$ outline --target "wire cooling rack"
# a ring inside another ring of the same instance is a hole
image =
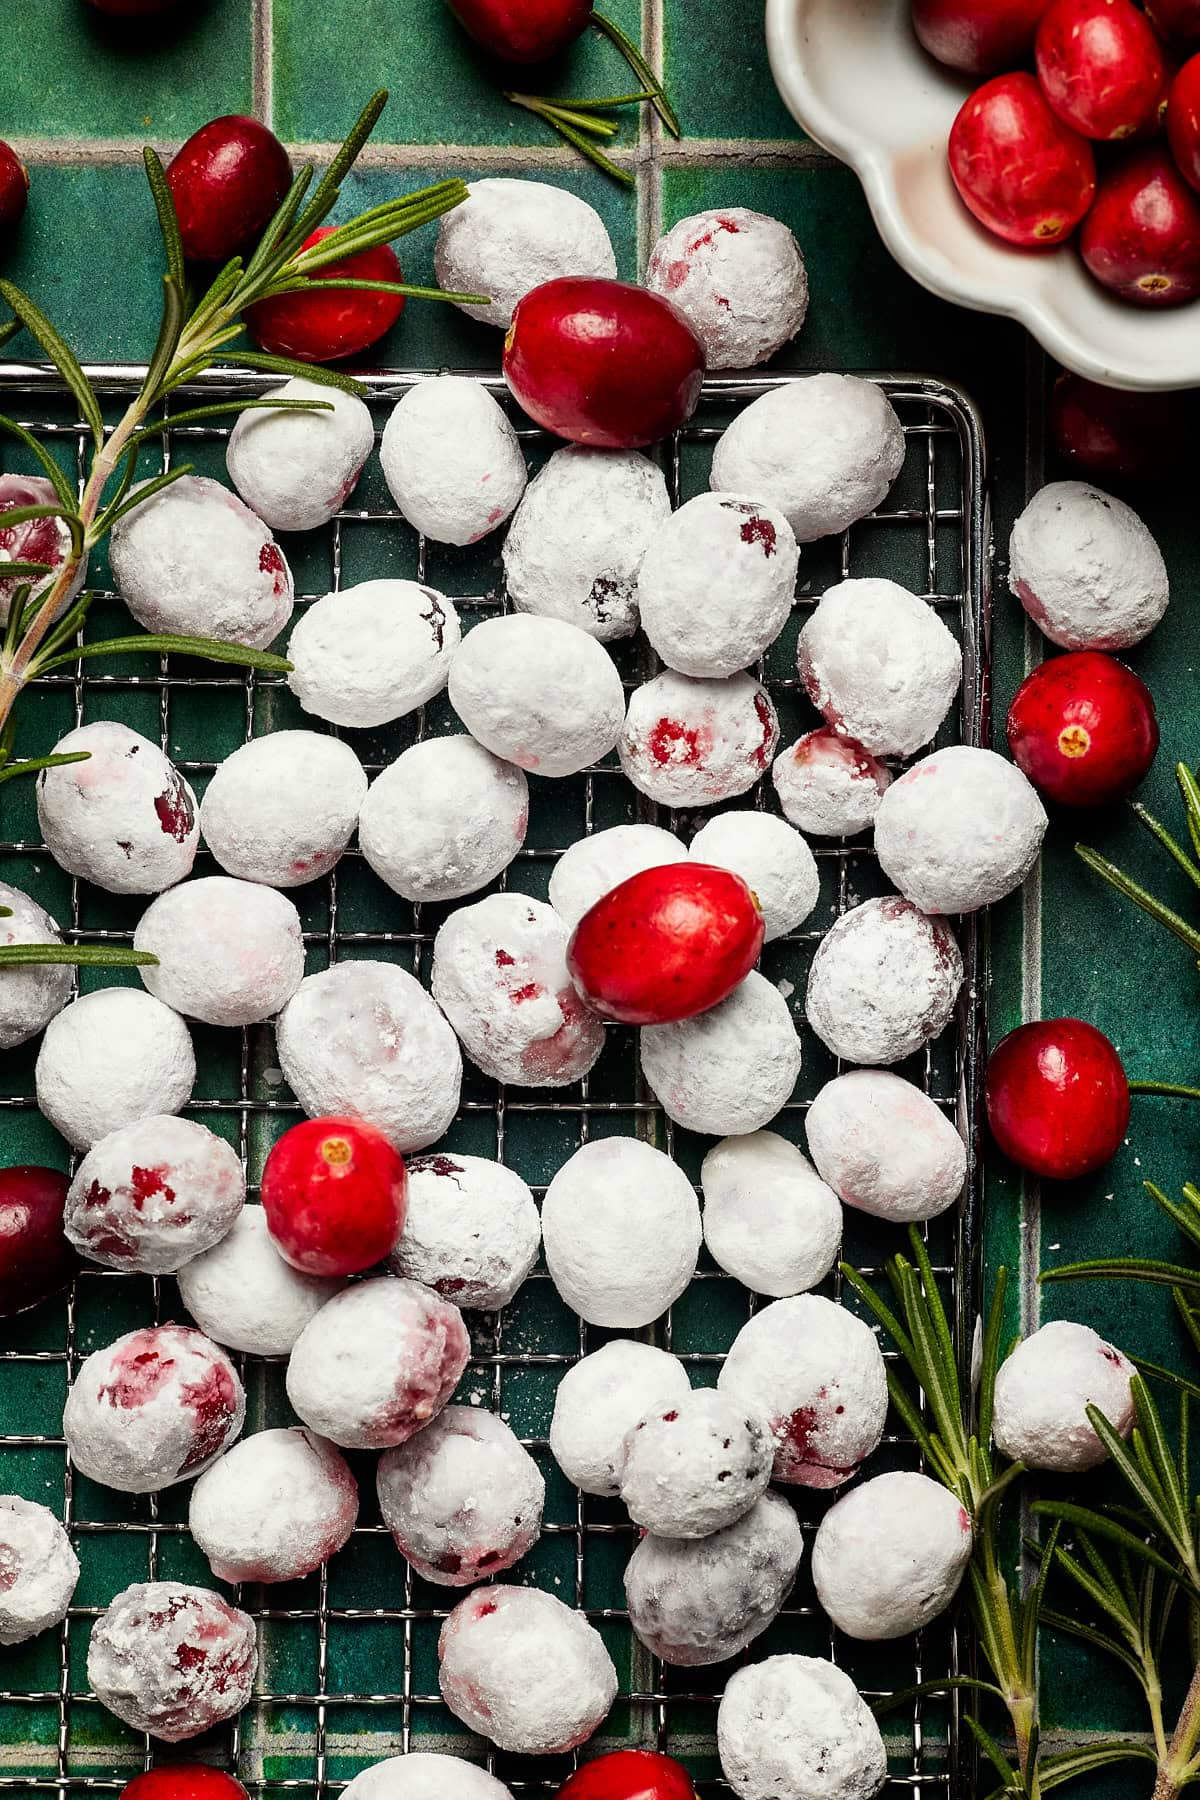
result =
[[[308,1581],[235,1593],[259,1623],[261,1662],[253,1700],[236,1723],[176,1749],[155,1747],[114,1720],[87,1692],[86,1646],[92,1620],[129,1581],[172,1577],[216,1585],[186,1530],[187,1488],[139,1498],[112,1493],[72,1471],[61,1434],[61,1402],[81,1356],[134,1326],[185,1315],[172,1282],[89,1269],[66,1298],[0,1324],[0,1485],[57,1509],[79,1549],[83,1577],[62,1631],[0,1654],[0,1794],[112,1794],[151,1760],[209,1759],[236,1772],[254,1797],[326,1800],[369,1763],[413,1749],[449,1751],[484,1761],[521,1796],[551,1794],[572,1764],[492,1755],[451,1716],[438,1697],[435,1638],[456,1593],[416,1579],[394,1549],[375,1508],[371,1458],[356,1458],[364,1508],[349,1546]],[[536,1583],[589,1613],[614,1653],[622,1689],[610,1719],[587,1748],[660,1747],[686,1760],[705,1798],[728,1794],[714,1752],[715,1705],[732,1666],[674,1671],[647,1654],[628,1629],[621,1577],[635,1534],[618,1504],[577,1495],[554,1467],[545,1439],[561,1373],[609,1336],[568,1315],[541,1267],[504,1314],[471,1317],[473,1356],[459,1396],[507,1416],[548,1477],[547,1524],[541,1543],[508,1579]],[[927,597],[961,638],[965,658],[961,703],[943,741],[988,741],[987,521],[980,422],[964,394],[927,377],[877,376],[905,425],[906,465],[882,509],[841,537],[803,550],[795,618],[761,671],[780,710],[785,743],[816,722],[794,678],[795,629],[825,587],[846,575],[889,575]],[[23,700],[18,752],[33,755],[83,721],[117,717],[159,741],[200,791],[217,762],[248,737],[288,726],[316,727],[277,680],[142,656],[119,664],[89,662],[43,682]],[[661,1145],[696,1179],[705,1144],[667,1122],[640,1079],[633,1033],[612,1027],[603,1056],[588,1080],[565,1092],[504,1091],[469,1069],[449,1147],[501,1158],[541,1192],[559,1164],[589,1136],[634,1133]],[[451,594],[468,626],[505,604],[497,538],[463,551],[425,543],[395,513],[373,458],[349,506],[327,529],[284,541],[302,605],[332,588],[383,575],[413,575]],[[960,1125],[971,1151],[964,1207],[927,1227],[931,1255],[950,1301],[965,1370],[978,1298],[978,1092],[985,974],[980,929],[972,919],[961,932],[967,975],[955,1029],[905,1068]],[[384,889],[354,850],[330,877],[298,891],[311,971],[343,957],[395,960],[427,980],[432,938],[447,908],[409,906]],[[270,1026],[235,1033],[196,1028],[199,1078],[190,1112],[240,1149],[254,1191],[267,1149],[298,1113],[277,1069]],[[895,1645],[856,1645],[835,1632],[815,1604],[806,1562],[783,1615],[738,1663],[785,1649],[835,1657],[870,1698],[969,1666],[971,1648],[951,1617]],[[804,1038],[804,1073],[776,1128],[801,1143],[805,1106],[837,1067],[801,1022],[804,984],[813,949],[835,917],[885,886],[868,841],[817,846],[822,883],[818,910],[799,933],[767,947],[763,968],[792,1000]],[[31,782],[14,782],[0,797],[0,876],[36,894],[72,936],[128,941],[141,906],[62,876],[39,843]],[[542,898],[555,857],[582,833],[660,814],[631,790],[612,760],[565,783],[534,781],[529,840],[501,884]],[[886,1718],[891,1792],[963,1794],[968,1776],[955,1703],[924,1700]],[[754,1300],[706,1259],[689,1291],[647,1337],[680,1354],[698,1383],[710,1383]],[[735,411],[796,375],[710,379],[697,417],[662,450],[674,504],[706,488],[712,445]],[[0,410],[20,418],[78,480],[83,477],[88,438],[51,370],[0,366]],[[0,1059],[0,1145],[4,1162],[64,1160],[65,1149],[35,1112],[31,1046]],[[444,698],[384,731],[345,734],[372,774],[418,737],[458,728]],[[184,461],[223,477],[223,430],[185,426],[169,433],[143,473]],[[243,1359],[250,1431],[289,1421],[280,1363]],[[845,1255],[871,1272],[903,1241],[896,1231],[848,1211]],[[98,593],[88,636],[116,635],[128,624],[100,559],[89,576]],[[143,371],[108,365],[87,370],[109,415],[118,412]],[[262,390],[261,378],[223,374],[182,393],[176,405]],[[366,376],[377,425],[420,371]],[[913,1465],[912,1442],[890,1431],[869,1469]],[[644,645],[613,647],[629,685],[654,669]],[[808,1541],[831,1497],[791,1489]],[[537,466],[555,446],[518,415],[526,455]],[[770,782],[736,804],[774,806]],[[702,814],[665,818],[688,839]],[[508,406],[502,381],[476,376]],[[115,979],[89,971],[85,988]]]

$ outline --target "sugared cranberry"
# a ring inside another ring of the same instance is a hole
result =
[[[1090,139],[1120,140],[1157,125],[1165,104],[1168,75],[1163,49],[1151,24],[1130,0],[1051,0],[1037,31],[1036,52],[1038,79],[1053,110],[1067,124]]]
[[[77,1256],[63,1234],[64,1207],[69,1185],[68,1177],[57,1170],[34,1166],[16,1166],[0,1170],[0,1316],[7,1316],[35,1306],[67,1285],[77,1269]]]
[[[1137,675],[1112,656],[1096,651],[1083,651],[1050,658],[1031,673],[1017,691],[1008,714],[1007,737],[1015,762],[1044,796],[1065,806],[1090,807],[1112,803],[1132,791],[1149,771],[1160,737],[1151,693]]]
[[[638,1026],[687,1019],[718,1004],[745,978],[758,958],[764,935],[763,917],[752,892],[738,875],[706,864],[685,862],[640,871],[609,892],[582,918],[568,945],[567,967],[585,1003],[605,1017]]]
[[[327,1277],[355,1274],[376,1264],[392,1251],[404,1226],[407,1201],[407,1175],[403,1159],[376,1128],[352,1119],[324,1118],[299,1123],[276,1142],[268,1156],[262,1175],[261,1193],[268,1229],[281,1255],[294,1267],[308,1274]]]
[[[912,18],[916,35],[927,52],[943,63],[970,75],[989,75],[1027,63],[1032,55],[1036,28],[1048,0],[912,0]]]
[[[626,1750],[602,1756],[581,1766],[558,1791],[557,1800],[695,1800],[696,1791],[689,1774],[672,1758],[652,1751]]]
[[[350,288],[313,288],[259,301],[246,315],[256,342],[263,350],[314,363],[333,361],[357,354],[373,344],[387,332],[403,312],[404,295]],[[325,283],[343,277],[350,280],[399,282],[403,279],[400,264],[390,245],[381,245],[314,270],[314,279]],[[305,240],[305,249],[323,240],[335,227],[321,226]]]
[[[601,448],[633,448],[656,442],[681,426],[696,408],[705,369],[705,350],[691,323],[672,302],[641,288],[617,281],[582,277],[563,277],[534,288],[517,305],[504,348],[503,371],[516,400],[535,421],[564,438]]]
[[[120,1800],[247,1800],[246,1789],[232,1776],[207,1765],[193,1764],[156,1767],[134,1778],[122,1791]]]
[[[1135,478],[1159,475],[1179,465],[1185,437],[1190,434],[1197,409],[1193,394],[1180,392],[1132,392],[1108,388],[1066,371],[1056,379],[1050,406],[1050,424],[1057,453],[1072,470],[1091,476]]]
[[[1167,132],[1172,153],[1181,173],[1193,188],[1200,190],[1200,53],[1185,63],[1176,76],[1170,88],[1167,115]]]
[[[255,118],[230,114],[210,121],[189,137],[168,166],[167,177],[176,208],[185,257],[200,261],[223,261],[251,245],[271,219],[290,187],[292,174],[287,154],[280,140]]]
[[[1200,46],[1200,0],[1146,0],[1145,10],[1156,28],[1165,39],[1186,49]]]
[[[1026,247],[1052,246],[1067,238],[1090,207],[1095,190],[1095,162],[1089,142],[1055,115],[1032,74],[1018,73],[999,76],[975,91],[961,107],[950,132],[949,155],[952,178],[965,204],[982,225],[1001,238]]]
[[[1095,1171],[1110,1160],[1122,1143],[1130,1116],[1129,1088],[1123,1067],[1112,1042],[1093,1025],[1074,1019],[1058,1019],[1023,1025],[1007,1035],[991,1055],[986,1078],[986,1110],[993,1135],[1003,1152],[1021,1167],[1050,1179],[1075,1179]]]
[[[1093,206],[1081,229],[1080,246],[1086,266],[1097,280],[1122,297],[1143,306],[1169,306],[1188,301],[1200,294],[1200,202],[1165,151],[1153,146],[1137,152],[1108,172],[1101,180]]]
[[[488,53],[511,64],[538,63],[560,53],[580,36],[588,24],[591,12],[590,0],[448,0],[449,6],[464,28]]]
[[[14,227],[26,210],[29,187],[28,172],[15,153],[6,142],[0,141],[0,231]]]

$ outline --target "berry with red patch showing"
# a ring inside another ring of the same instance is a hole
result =
[[[1115,1155],[1124,1138],[1130,1115],[1129,1085],[1119,1056],[1109,1039],[1093,1025],[1077,1019],[1064,1018],[1026,1024],[1009,1033],[992,1052],[986,1076],[986,1105],[991,1132],[1002,1151],[1021,1167],[1049,1179],[1075,1180],[1102,1167]]]
[[[1152,695],[1139,677],[1118,660],[1101,652],[1083,651],[1052,658],[1033,671],[1020,686],[1008,711],[1007,736],[1014,759],[1037,789],[1047,798],[1067,806],[1088,807],[1110,804],[1130,793],[1148,773],[1158,748],[1159,732]]]
[[[259,300],[246,314],[253,338],[262,350],[313,364],[340,360],[363,351],[385,335],[402,313],[406,297],[400,293],[351,287],[320,286]],[[404,275],[391,245],[383,244],[320,266],[310,272],[319,283],[337,283],[340,277],[352,282],[401,283]],[[296,258],[303,269],[303,252],[317,245],[337,227],[320,226],[305,241]]]
[[[120,1800],[247,1800],[246,1789],[234,1777],[207,1765],[196,1764],[158,1766],[134,1778],[122,1791]]]
[[[85,1359],[69,1391],[62,1426],[73,1463],[87,1477],[125,1493],[149,1493],[195,1476],[227,1448],[243,1428],[246,1396],[229,1357],[198,1330],[170,1324],[131,1331]]]
[[[747,792],[769,767],[779,739],[778,717],[768,691],[748,673],[738,673],[723,679],[692,678],[668,669],[633,691],[617,748],[622,770],[635,788],[661,805],[675,808],[709,806]]]
[[[189,137],[169,164],[166,176],[177,214],[184,255],[199,262],[223,262],[251,245],[272,218],[291,185],[292,173],[287,154],[280,140],[257,119],[241,115],[226,115],[210,121]]]
[[[686,1770],[671,1757],[645,1750],[625,1750],[611,1753],[585,1764],[572,1775],[558,1792],[557,1800],[695,1800],[696,1790]]]
[[[988,75],[1026,63],[1032,51],[1038,23],[1048,0],[912,0],[912,15],[915,34],[928,53],[946,65],[969,74]]]
[[[1149,20],[1128,0],[1051,0],[1039,24],[1036,45],[1037,74],[1044,94],[1057,117],[1090,139],[1116,141],[1156,127],[1166,103],[1168,72],[1162,46]]]
[[[101,719],[68,732],[54,747],[54,755],[77,755],[86,759],[43,770],[37,779],[37,818],[46,845],[61,868],[113,893],[156,894],[182,880],[192,869],[200,837],[194,791],[159,746],[120,723]]]
[[[1103,176],[1092,207],[1081,229],[1080,247],[1087,268],[1102,285],[1135,304],[1145,306],[1174,306],[1191,300],[1200,294],[1200,199],[1184,179],[1167,151],[1153,146],[1132,155]]]
[[[0,230],[7,230],[15,226],[26,210],[29,188],[29,178],[27,169],[7,143],[0,140]]]
[[[118,1593],[93,1627],[87,1659],[88,1682],[100,1702],[133,1729],[173,1743],[195,1736],[234,1716],[248,1702],[257,1668],[256,1628],[252,1619],[209,1589],[171,1581],[134,1584]]]
[[[172,1274],[225,1237],[240,1212],[245,1198],[245,1178],[237,1152],[204,1125],[161,1113],[115,1130],[95,1144],[76,1170],[67,1199],[64,1227],[70,1240],[84,1255],[110,1268],[154,1274]]]
[[[603,448],[639,448],[667,436],[690,418],[698,402],[706,364],[703,343],[688,319],[673,303],[644,289],[621,282],[583,277],[562,277],[535,288],[518,302],[504,347],[503,372],[514,397],[535,422],[565,438]]]
[[[19,1165],[0,1170],[0,1317],[6,1317],[37,1305],[66,1286],[75,1274],[79,1261],[64,1232],[62,1219],[70,1180],[58,1170],[28,1165]]]
[[[702,213],[679,221],[658,240],[649,259],[645,285],[673,301],[691,321],[705,346],[708,369],[747,368],[765,362],[800,330],[806,316],[809,294],[805,262],[793,233],[782,221],[745,207],[732,207]]]
[[[771,772],[784,817],[809,836],[840,837],[855,835],[871,826],[892,776],[886,766],[853,738],[845,737],[829,726],[805,733],[777,757]]]
[[[1096,191],[1095,159],[1089,142],[1054,113],[1033,74],[1021,72],[999,76],[969,96],[955,119],[949,138],[950,169],[956,187],[967,208],[986,229],[1009,242],[1026,247],[1049,247],[1066,240],[1089,209]]]
[[[1064,371],[1055,382],[1050,405],[1050,425],[1058,455],[1075,472],[1090,476],[1140,478],[1162,475],[1180,464],[1182,447],[1196,411],[1193,394],[1182,392],[1151,393],[1115,390]]]
[[[347,1118],[322,1118],[298,1123],[273,1145],[263,1169],[261,1195],[271,1236],[287,1263],[307,1274],[319,1276],[352,1275],[375,1265],[390,1253],[403,1230],[406,1214],[407,1174],[403,1160],[380,1131],[370,1125]]]
[[[753,892],[738,874],[703,863],[680,863],[647,870],[626,880],[597,903],[578,925],[567,948],[567,966],[579,994],[596,1013],[629,1025],[659,1024],[691,1017],[720,1003],[741,981],[757,961],[764,939],[764,921]]]
[[[1170,88],[1167,113],[1167,133],[1172,153],[1181,172],[1192,187],[1200,192],[1200,55],[1192,57],[1177,73]]]
[[[583,33],[591,15],[590,0],[447,0],[451,11],[471,37],[490,55],[513,64],[539,63],[561,53]]]
[[[14,596],[19,588],[30,586],[30,601],[44,598],[72,549],[70,530],[59,516],[45,516],[5,525],[3,514],[23,508],[62,505],[55,486],[47,477],[0,473],[0,622],[6,622]],[[39,576],[3,576],[4,564],[9,562],[45,564],[50,572]],[[87,565],[83,559],[55,614],[60,616],[82,587]],[[0,156],[0,226],[3,222],[3,162]]]

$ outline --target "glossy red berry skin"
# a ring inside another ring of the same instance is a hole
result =
[[[1089,142],[1054,115],[1033,75],[1018,72],[997,77],[980,88],[965,101],[951,129],[949,144],[950,171],[961,198],[980,224],[1006,241],[1026,247],[1051,247],[1067,239],[1087,211],[1095,192],[1095,160]]]
[[[1050,405],[1050,426],[1058,456],[1073,470],[1084,475],[1136,479],[1157,476],[1180,466],[1185,439],[1193,428],[1198,409],[1192,395],[1182,392],[1130,392],[1107,388],[1072,373],[1062,373],[1055,382]]]
[[[261,349],[312,363],[335,361],[360,353],[381,338],[398,319],[406,303],[403,295],[348,288],[290,293],[258,302],[247,315],[253,337]],[[312,273],[322,281],[336,280],[340,275],[353,280],[400,282],[403,278],[400,263],[388,244],[325,265]],[[305,240],[304,249],[324,239],[335,227],[320,226]]]
[[[23,1165],[0,1170],[0,1318],[34,1307],[68,1285],[78,1268],[78,1258],[63,1233],[64,1206],[69,1184],[69,1177],[54,1169]]]
[[[120,1800],[247,1800],[247,1790],[233,1777],[209,1766],[196,1764],[157,1767],[134,1778],[122,1791]]]
[[[1170,89],[1167,113],[1167,133],[1172,154],[1180,171],[1191,186],[1200,192],[1200,53],[1187,61],[1176,75]]]
[[[1009,1033],[993,1051],[986,1076],[986,1105],[991,1132],[1002,1151],[1022,1168],[1049,1179],[1076,1179],[1099,1169],[1112,1158],[1124,1139],[1130,1116],[1129,1089],[1123,1066],[1111,1041],[1092,1025],[1072,1018],[1026,1024]]]
[[[1105,175],[1080,233],[1080,249],[1089,271],[1104,286],[1134,304],[1150,307],[1176,306],[1200,295],[1200,201],[1164,150],[1154,147],[1138,151]]]
[[[517,305],[504,347],[503,370],[513,395],[530,417],[561,437],[595,447],[635,449],[668,436],[691,416],[698,402],[705,369],[705,349],[691,324],[673,303],[645,289],[613,280],[566,276],[546,283],[526,294]]]
[[[1015,68],[1031,60],[1037,26],[1048,0],[912,0],[912,24],[919,40],[928,53],[944,64],[969,75],[986,76]]]
[[[0,230],[8,230],[17,224],[26,210],[29,188],[28,172],[16,154],[6,142],[0,141]]]
[[[1165,39],[1184,49],[1200,47],[1200,0],[1147,0],[1146,11],[1155,27]]]
[[[208,122],[187,139],[168,166],[167,177],[178,216],[184,254],[189,260],[220,263],[253,245],[278,208],[291,185],[292,171],[284,146],[270,130],[252,117],[231,114]]]
[[[270,1234],[283,1259],[308,1275],[348,1276],[374,1266],[390,1253],[402,1233],[407,1208],[407,1173],[403,1160],[379,1130],[360,1121],[342,1118],[304,1120],[274,1144],[262,1172],[261,1197]]]
[[[1088,808],[1112,804],[1129,794],[1148,773],[1159,745],[1159,732],[1153,700],[1147,687],[1134,672],[1114,657],[1098,651],[1080,651],[1052,657],[1035,669],[1019,687],[1008,712],[1007,737],[1015,762],[1044,797],[1065,806]]]
[[[558,55],[580,36],[587,26],[591,11],[590,0],[447,0],[452,12],[472,38],[489,54],[511,64],[534,64]]]
[[[557,1800],[696,1800],[696,1790],[687,1772],[672,1758],[655,1752],[627,1749],[609,1754],[583,1764],[558,1791]]]
[[[1157,126],[1166,102],[1169,73],[1160,40],[1144,14],[1129,0],[1051,0],[1037,31],[1036,60],[1039,82],[1053,110],[1070,127],[1094,140],[1119,140]]]
[[[674,1022],[707,1011],[729,995],[753,968],[763,944],[763,917],[749,886],[732,872],[701,863],[681,863],[643,871],[626,880],[595,904],[578,924],[568,945],[567,966],[577,990],[587,1005],[603,1017],[634,1025]]]

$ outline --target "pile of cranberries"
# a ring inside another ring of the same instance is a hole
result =
[[[1055,247],[1075,234],[1083,262],[1100,285],[1131,303],[1144,306],[1176,305],[1200,296],[1200,53],[1200,8],[1188,0],[1147,0],[1144,10],[1132,0],[912,0],[914,28],[921,43],[935,58],[964,73],[991,77],[967,97],[950,131],[949,158],[953,180],[967,208],[990,232],[1024,248]]]

